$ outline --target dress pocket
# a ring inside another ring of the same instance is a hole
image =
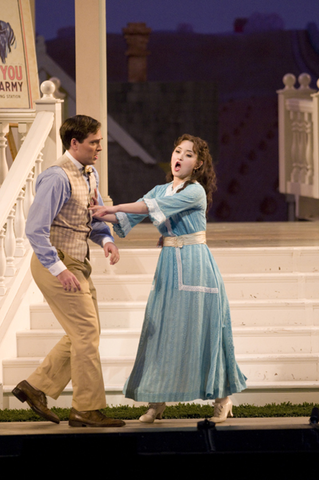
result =
[[[215,280],[214,271],[208,272],[207,269],[207,264],[205,268],[202,258],[198,258],[198,261],[203,263],[196,268],[197,275],[191,264],[191,258],[195,259],[198,257],[192,253],[188,257],[186,269],[185,266],[185,260],[183,265],[181,250],[180,248],[175,248],[178,276],[178,287],[180,291],[198,292],[215,294],[219,294],[219,289]],[[192,246],[188,247],[182,247],[188,250],[195,247]]]

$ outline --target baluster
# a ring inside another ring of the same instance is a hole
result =
[[[294,119],[294,114],[292,111],[290,112],[292,131],[291,156],[291,182],[296,183],[294,182],[298,182],[299,177],[298,158],[298,130],[297,123]]]
[[[23,209],[23,204],[24,194],[22,190],[17,198],[15,214],[15,220],[14,225],[15,229],[16,243],[15,256],[20,257],[24,256],[25,252],[24,239],[25,223],[25,219]]]
[[[306,126],[306,147],[305,156],[307,168],[306,179],[305,177],[305,182],[310,185],[313,185],[313,156],[312,135],[312,118],[311,114],[308,113],[306,117],[307,121]]]
[[[21,147],[26,137],[28,129],[28,125],[25,123],[19,123],[18,126],[18,131],[20,142],[20,147]]]
[[[38,177],[42,170],[43,157],[43,153],[41,152],[40,152],[35,162],[34,176],[33,187],[33,194],[35,194],[35,189],[36,181]]]
[[[14,263],[14,255],[16,247],[16,240],[14,230],[14,210],[12,209],[7,219],[7,229],[5,239],[5,249],[7,258],[7,262],[6,271],[5,275],[11,277],[15,275],[16,271]]]
[[[6,257],[4,247],[5,232],[3,228],[0,231],[0,296],[2,296],[6,294],[5,278],[4,276],[6,268]]]
[[[0,125],[0,185],[2,184],[7,175],[8,171],[8,166],[6,156],[6,151],[7,143],[6,134],[8,133],[9,129],[9,123],[6,122],[4,123],[1,122]]]
[[[306,149],[306,140],[307,142],[306,133],[306,127],[305,114],[304,112],[300,112],[299,114],[302,118],[299,125],[299,140],[298,151],[300,170],[300,174],[299,181],[302,185],[305,181],[307,170],[305,155]]]
[[[33,193],[33,184],[32,186],[33,180],[33,174],[31,171],[26,181],[25,193],[24,206],[24,215],[25,219],[27,219],[30,207],[32,203],[34,198]]]

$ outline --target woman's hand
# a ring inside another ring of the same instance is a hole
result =
[[[92,211],[92,216],[102,218],[108,215],[113,215],[119,212],[135,214],[148,214],[148,209],[144,201],[140,201],[132,203],[122,204],[114,206],[106,206],[94,205],[88,208]]]
[[[88,208],[92,211],[92,216],[101,218],[109,214],[113,214],[117,211],[115,206],[105,206],[97,205],[95,204]]]

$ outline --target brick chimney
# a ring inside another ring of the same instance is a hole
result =
[[[151,29],[147,27],[145,23],[128,23],[126,28],[122,29],[128,48],[126,52],[128,68],[128,81],[133,83],[147,81],[147,57],[150,53],[147,49],[147,45],[151,31]]]

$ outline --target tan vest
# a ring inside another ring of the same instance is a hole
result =
[[[71,197],[64,205],[52,223],[50,233],[50,240],[52,245],[73,257],[83,262],[86,257],[89,258],[88,238],[91,231],[91,214],[88,208],[96,185],[94,172],[90,174],[91,193],[89,191],[87,183],[83,175],[68,157],[64,155],[54,164],[61,167],[67,175],[71,186]]]

